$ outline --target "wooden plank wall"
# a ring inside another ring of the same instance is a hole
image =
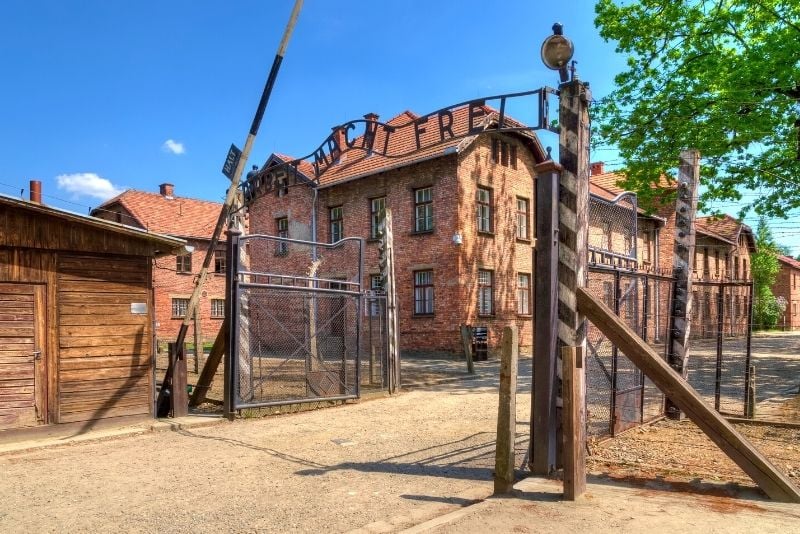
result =
[[[58,367],[58,422],[72,422],[126,415],[148,414],[152,412],[152,333],[151,328],[152,306],[149,287],[150,274],[148,258],[86,256],[61,254],[58,263],[59,362]],[[140,315],[131,313],[131,303],[146,303],[148,313]]]
[[[37,423],[35,400],[35,362],[34,358],[35,342],[35,321],[34,317],[35,295],[34,285],[10,284],[0,283],[0,429],[13,427],[32,426]]]

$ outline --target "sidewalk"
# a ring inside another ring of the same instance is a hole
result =
[[[649,533],[702,532],[749,533],[783,533],[796,531],[800,517],[800,507],[790,504],[773,503],[752,493],[729,497],[726,486],[715,487],[711,494],[666,491],[658,481],[649,482],[638,488],[601,480],[588,483],[586,495],[577,502],[562,502],[562,482],[532,477],[517,483],[514,497],[493,497],[402,531],[406,534],[434,533],[533,532]]]

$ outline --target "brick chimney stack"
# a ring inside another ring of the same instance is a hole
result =
[[[159,185],[159,190],[161,195],[168,199],[174,198],[174,185],[169,183],[163,183]]]
[[[369,113],[364,115],[364,119],[368,121],[375,121],[377,122],[379,118],[379,115],[375,113]]]
[[[41,195],[41,181],[37,180],[30,180],[29,188],[30,190],[30,201],[38,204],[42,204]]]
[[[345,130],[345,126],[336,126],[331,128],[335,136],[333,138],[335,142],[339,149],[340,154],[332,154],[334,161],[338,161],[341,154],[340,153],[344,151],[347,149],[346,143]]]
[[[591,163],[590,164],[590,175],[593,176],[601,174],[604,174],[604,162],[593,162]]]

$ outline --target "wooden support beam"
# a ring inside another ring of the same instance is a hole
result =
[[[783,502],[800,503],[800,490],[794,486],[788,477],[774,466],[726,420],[710,406],[705,403],[696,391],[647,344],[610,309],[584,289],[579,289],[577,293],[578,308],[604,334],[666,395],[673,400],[677,408],[681,410],[746,473],[753,479],[771,499]]]
[[[169,352],[170,364],[173,370],[171,378],[170,409],[171,417],[182,417],[188,415],[187,369],[186,362],[186,352],[185,348],[180,351],[175,343],[169,343]]]
[[[224,352],[228,321],[224,319],[210,352],[201,372],[191,396],[189,403],[189,407],[194,407],[204,402],[208,391],[210,388],[219,366],[222,360]]]
[[[561,352],[563,367],[564,406],[563,411],[564,445],[564,499],[570,501],[578,500],[586,491],[586,415],[584,350],[580,347],[562,347]]]
[[[518,349],[519,343],[517,326],[513,325],[504,328],[502,342],[499,394],[494,485],[494,493],[499,494],[506,494],[512,491],[515,479],[516,400],[518,361]]]
[[[692,273],[695,250],[695,222],[697,206],[697,190],[699,179],[700,153],[695,150],[681,151],[678,181],[678,195],[676,203],[673,267],[674,284],[671,305],[671,319],[667,352],[668,362],[675,371],[685,378],[689,353],[689,334],[691,323],[692,293]],[[680,412],[668,396],[666,404],[667,415],[672,418],[680,418]]]
[[[534,474],[548,476],[555,470],[557,444],[556,440],[557,424],[556,416],[557,374],[556,367],[557,363],[558,271],[558,186],[561,166],[551,160],[535,166],[536,178],[536,232],[534,294],[535,309],[534,320],[533,383],[531,414],[530,469]]]

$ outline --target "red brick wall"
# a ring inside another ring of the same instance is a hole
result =
[[[176,256],[166,256],[154,260],[153,277],[156,329],[156,335],[159,340],[174,340],[177,335],[182,319],[172,317],[172,298],[190,298],[194,288],[194,279],[200,271],[209,241],[189,240],[187,244],[195,247],[192,257],[192,273],[176,273]],[[207,341],[214,341],[223,319],[211,317],[211,299],[225,299],[225,274],[213,274],[214,264],[212,260],[210,271],[203,288],[200,300],[200,320],[202,337]],[[194,340],[194,325],[187,334],[187,342]]]
[[[800,328],[800,269],[796,269],[781,262],[781,267],[776,282],[772,288],[773,294],[777,297],[784,297],[788,303],[784,314],[779,321],[778,327],[792,330]]]
[[[403,350],[461,351],[459,324],[488,325],[491,345],[498,345],[503,326],[516,322],[521,328],[521,344],[531,346],[531,317],[519,318],[516,313],[517,272],[531,273],[531,243],[515,240],[517,196],[529,199],[529,234],[533,236],[533,156],[515,138],[505,137],[506,141],[517,145],[517,170],[491,162],[491,136],[481,136],[465,151],[320,190],[317,207],[318,241],[328,242],[330,234],[329,208],[342,206],[344,236],[358,236],[366,239],[363,285],[368,288],[371,275],[378,274],[378,243],[370,239],[370,198],[385,197],[387,207],[392,209],[397,281],[400,344]],[[290,220],[289,237],[311,239],[312,189],[298,185],[281,198],[271,194],[256,200],[250,208],[251,233],[276,234],[275,218],[285,217]],[[414,271],[433,270],[434,314],[421,316],[414,315]],[[434,231],[414,234],[414,189],[433,187]],[[475,197],[477,184],[493,189],[494,236],[477,235]],[[477,271],[481,267],[495,272],[494,317],[477,317]],[[340,277],[353,271],[343,267],[345,259],[324,260],[319,273],[323,277]],[[285,257],[287,270],[302,274],[300,264],[308,264],[307,258],[295,264]],[[279,264],[270,256],[260,259],[252,253],[253,264]],[[457,233],[462,234],[462,245],[455,244],[452,237]]]

